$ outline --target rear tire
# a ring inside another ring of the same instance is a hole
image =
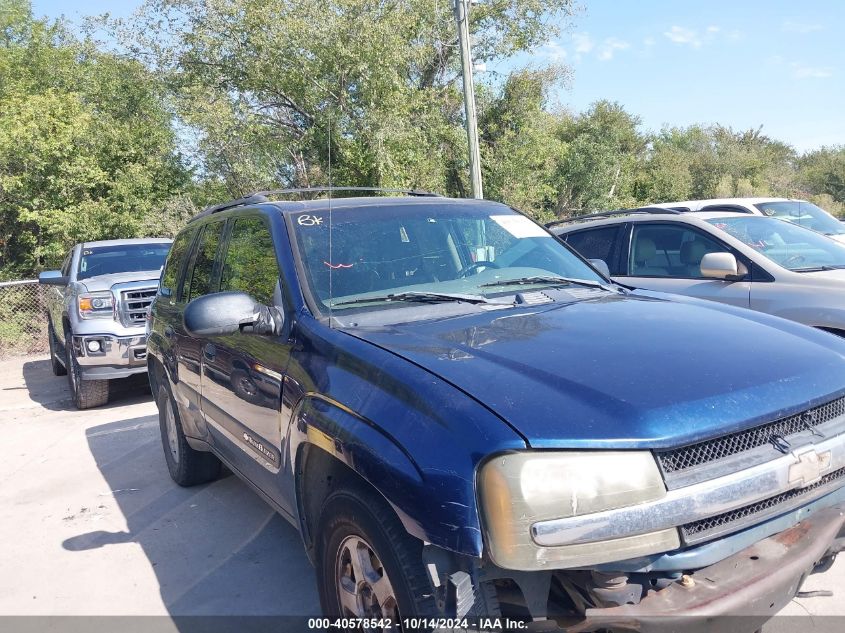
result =
[[[157,402],[162,442],[169,473],[174,482],[183,487],[188,487],[215,480],[219,477],[221,469],[221,461],[211,452],[198,451],[190,447],[184,435],[178,410],[166,384],[161,384],[158,389]]]
[[[75,355],[70,331],[65,331],[65,356],[68,379],[74,403],[78,409],[84,410],[107,404],[109,395],[108,380],[82,380],[81,369]]]
[[[48,317],[48,323],[47,332],[51,366],[52,371],[55,376],[62,376],[67,375],[67,369],[63,363],[59,359],[59,355],[57,349],[57,342],[54,330],[52,324]]]

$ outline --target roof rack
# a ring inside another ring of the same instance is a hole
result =
[[[309,188],[294,188],[267,190],[254,192],[242,197],[207,207],[190,219],[192,221],[208,215],[232,208],[248,204],[256,204],[270,202],[272,196],[292,195],[296,194],[300,195],[312,193],[316,194],[330,192],[346,191],[401,194],[413,197],[442,197],[440,194],[419,190],[367,187],[311,187]]]
[[[578,222],[588,220],[612,217],[617,216],[639,214],[661,214],[678,215],[682,213],[675,209],[658,207],[642,207],[631,209],[621,209],[571,217],[550,222],[545,225],[548,228],[555,226],[572,222]]]

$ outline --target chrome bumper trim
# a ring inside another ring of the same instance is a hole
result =
[[[548,520],[534,523],[531,528],[531,535],[536,544],[549,547],[609,540],[668,529],[711,517],[764,500],[794,489],[804,488],[820,480],[822,476],[845,467],[845,433],[834,437],[796,448],[786,455],[760,465],[707,481],[670,491],[661,499],[624,508],[573,517]],[[802,496],[800,503],[804,504],[831,492],[827,487]],[[708,536],[698,540],[688,539],[689,543],[707,540]]]
[[[105,366],[122,367],[137,367],[146,366],[146,335],[126,337],[118,337],[107,334],[87,334],[83,335],[75,335],[73,341],[77,356],[77,361],[81,367]],[[86,343],[90,340],[96,340],[101,342],[102,350],[95,353],[88,351]]]

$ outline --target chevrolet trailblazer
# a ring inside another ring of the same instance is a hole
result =
[[[556,620],[572,630],[713,629],[713,617],[736,615],[731,631],[756,630],[796,595],[808,574],[826,569],[845,542],[845,339],[789,321],[716,303],[629,290],[613,283],[543,228],[504,204],[423,195],[316,198],[313,189],[260,193],[211,208],[193,218],[174,240],[152,310],[147,362],[159,413],[165,460],[173,481],[184,486],[213,480],[225,464],[298,529],[315,570],[324,614],[384,630],[425,628],[436,619],[508,615],[530,620]]]

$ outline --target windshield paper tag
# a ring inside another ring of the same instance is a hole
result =
[[[517,238],[550,237],[544,230],[526,217],[514,214],[515,215],[493,215],[489,217],[498,224],[505,230],[513,236]]]

